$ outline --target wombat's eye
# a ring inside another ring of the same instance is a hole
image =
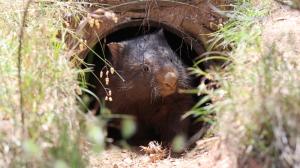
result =
[[[149,72],[150,71],[150,67],[147,65],[143,65],[143,71],[145,72]]]

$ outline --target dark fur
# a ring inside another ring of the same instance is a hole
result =
[[[189,123],[187,119],[181,121],[181,116],[193,106],[193,100],[191,95],[177,93],[178,89],[187,89],[191,87],[189,79],[186,72],[186,68],[174,52],[169,46],[161,30],[160,32],[148,35],[145,35],[134,39],[118,43],[119,46],[114,49],[110,48],[112,55],[111,63],[116,70],[125,80],[125,83],[116,75],[110,76],[110,83],[109,87],[112,91],[113,102],[107,102],[107,107],[111,109],[113,113],[120,114],[129,114],[135,116],[138,126],[138,130],[134,138],[139,140],[147,138],[159,140],[168,143],[178,134],[186,134]],[[176,92],[167,96],[161,95],[160,90],[162,88],[161,83],[158,79],[158,76],[166,74],[169,70],[177,74],[177,83]],[[102,90],[100,94],[103,98],[106,94]]]

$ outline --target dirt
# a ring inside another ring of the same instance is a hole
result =
[[[153,160],[148,154],[141,152],[136,152],[132,150],[121,149],[117,147],[112,147],[102,153],[98,154],[91,154],[90,159],[90,167],[95,168],[103,167],[108,168],[125,168],[134,167],[145,168],[143,167],[152,168],[156,167],[165,168],[172,167],[189,168],[193,167],[206,168],[233,168],[237,167],[237,159],[235,155],[223,142],[220,137],[213,137],[197,141],[196,147],[190,151],[184,154],[180,157],[175,158],[169,156],[163,159],[159,160]]]
[[[276,5],[273,10],[271,15],[264,20],[263,25],[263,29],[262,38],[266,52],[275,45],[276,46],[276,50],[282,53],[283,57],[298,57],[300,54],[300,12],[299,10],[292,9],[286,6]]]

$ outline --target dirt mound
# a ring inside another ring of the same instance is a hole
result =
[[[266,48],[264,49],[270,48],[274,45],[276,46],[276,50],[280,52],[285,56],[299,56],[300,54],[300,47],[299,49],[300,43],[300,11],[292,9],[286,6],[276,6],[271,15],[265,19],[265,20],[263,24],[263,31],[262,36],[264,45]]]

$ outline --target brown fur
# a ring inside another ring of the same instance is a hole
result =
[[[110,83],[108,87],[112,90],[112,102],[107,102],[106,105],[114,114],[128,114],[134,116],[138,126],[138,130],[131,140],[136,143],[142,142],[144,140],[157,140],[169,144],[176,135],[181,134],[187,134],[189,123],[188,119],[181,120],[182,115],[192,107],[194,103],[193,99],[191,95],[177,93],[179,89],[187,89],[191,87],[189,79],[185,67],[181,61],[168,45],[164,37],[163,32],[147,35],[130,40],[117,43],[110,43],[108,46],[111,52],[111,63],[116,70],[126,81],[122,81],[117,75],[110,76]],[[102,88],[99,92],[100,97],[105,97],[106,94]]]

